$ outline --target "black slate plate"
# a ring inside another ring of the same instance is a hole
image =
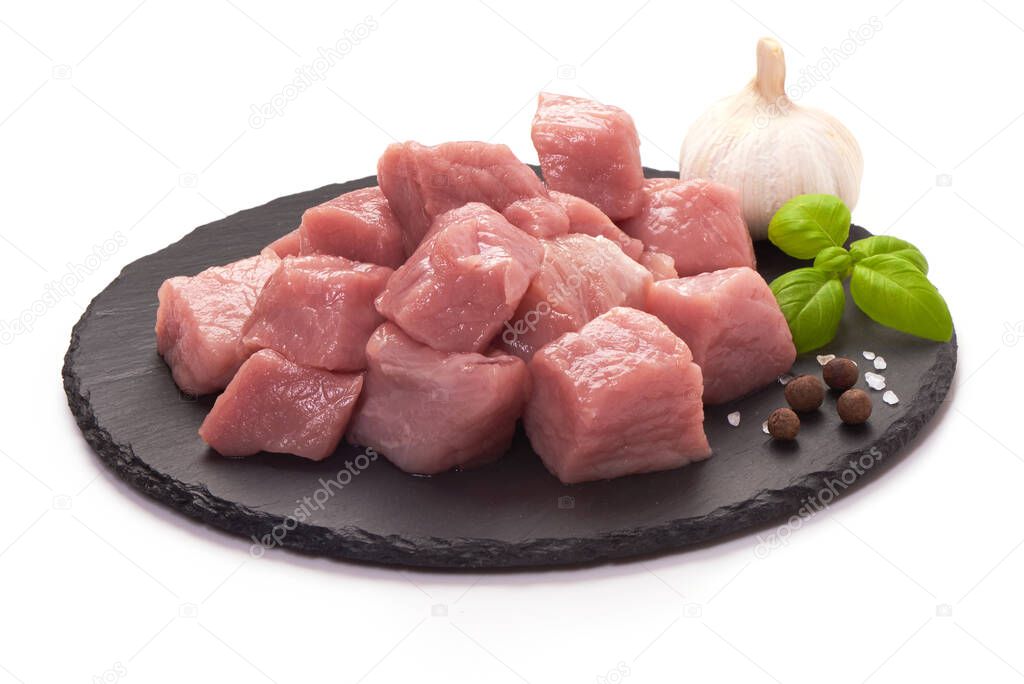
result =
[[[180,395],[155,349],[154,326],[157,288],[164,279],[249,256],[296,225],[304,209],[351,190],[376,184],[374,176],[284,197],[202,227],[171,246],[132,263],[92,303],[74,329],[63,372],[69,404],[89,444],[120,477],[152,497],[192,517],[240,535],[313,554],[389,564],[462,568],[533,566],[592,562],[676,549],[788,517],[810,502],[826,503],[864,473],[881,471],[935,413],[950,386],[956,363],[956,345],[925,342],[879,327],[849,305],[838,337],[827,351],[859,359],[862,350],[873,350],[887,358],[886,378],[901,400],[895,407],[882,403],[880,392],[871,392],[876,411],[869,424],[853,429],[840,425],[831,396],[821,412],[805,420],[798,444],[787,447],[772,443],[760,428],[770,411],[784,403],[781,386],[775,384],[746,399],[707,410],[706,427],[715,454],[710,460],[673,471],[565,487],[548,474],[520,434],[506,458],[481,469],[426,478],[406,475],[381,458],[367,465],[356,448],[343,445],[333,457],[319,463],[271,453],[234,461],[211,453],[195,433],[213,400]],[[769,245],[758,245],[759,270],[769,279],[794,264]],[[813,356],[798,359],[795,372],[818,372],[818,364]],[[730,411],[741,411],[742,425],[733,429],[725,418]],[[358,475],[341,474],[348,460]],[[650,176],[673,176],[669,172],[647,171]],[[854,226],[854,239],[869,234]],[[252,553],[262,555],[264,547],[254,543]]]

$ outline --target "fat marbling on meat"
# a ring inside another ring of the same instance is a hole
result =
[[[657,251],[644,250],[638,259],[639,263],[650,271],[655,281],[678,278],[679,275],[675,268],[674,259],[668,255]]]

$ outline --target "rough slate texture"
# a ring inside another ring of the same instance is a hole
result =
[[[749,398],[708,410],[706,426],[715,454],[710,460],[674,471],[564,487],[546,472],[521,434],[508,457],[480,470],[424,478],[407,476],[380,458],[340,488],[323,486],[362,450],[346,446],[325,462],[313,463],[282,455],[263,454],[246,459],[225,459],[208,450],[195,433],[213,399],[181,397],[154,347],[156,290],[164,278],[245,257],[296,226],[303,210],[338,194],[376,183],[372,176],[279,199],[200,228],[170,247],[132,263],[93,301],[73,331],[63,373],[69,404],[89,444],[121,478],[154,498],[190,516],[245,537],[278,532],[273,544],[318,555],[379,563],[450,568],[488,568],[588,563],[676,549],[786,519],[848,469],[848,462],[877,448],[881,457],[861,480],[883,470],[941,406],[955,372],[957,343],[927,343],[879,327],[849,304],[837,341],[826,351],[855,357],[866,371],[860,351],[873,350],[888,359],[887,379],[902,401],[894,407],[881,402],[881,392],[870,392],[876,406],[870,423],[858,429],[841,426],[834,412],[834,397],[829,397],[822,411],[806,420],[796,447],[773,444],[760,428],[771,409],[784,405],[781,386],[773,385]],[[759,269],[769,278],[794,265],[772,247],[759,246]],[[819,372],[814,356],[798,359],[796,372]],[[742,425],[733,429],[724,418],[733,410],[741,411]],[[648,171],[648,175],[671,176],[668,172]],[[854,238],[868,234],[855,226]]]

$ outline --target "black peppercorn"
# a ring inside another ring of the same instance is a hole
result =
[[[796,412],[808,412],[818,409],[824,400],[825,388],[821,381],[810,375],[801,375],[788,383],[785,387],[784,394],[787,402]]]
[[[837,409],[839,416],[844,423],[851,425],[858,425],[867,421],[872,411],[872,404],[871,399],[867,393],[859,389],[849,389],[840,396],[837,402]]]
[[[848,358],[835,358],[828,362],[823,368],[822,372],[825,383],[831,388],[837,390],[844,391],[854,386],[859,378],[859,372],[858,365],[852,360]]]
[[[800,429],[800,419],[794,411],[788,408],[780,408],[773,411],[768,418],[767,425],[770,434],[774,439],[788,441],[795,439]]]

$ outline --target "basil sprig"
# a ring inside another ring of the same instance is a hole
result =
[[[800,268],[782,275],[771,283],[771,288],[789,325],[796,348],[802,353],[825,345],[835,337],[845,305],[845,295],[842,283],[835,274],[815,268]]]
[[[848,238],[851,219],[851,213],[844,203],[833,195],[819,194],[807,194],[798,196],[781,207],[770,221],[768,231],[769,240],[787,254],[800,259],[813,259],[824,249],[831,247],[841,248]]]
[[[849,238],[851,214],[840,198],[830,195],[798,195],[780,208],[769,224],[769,240],[787,254],[800,259],[813,259],[813,266],[787,272],[771,282],[771,288],[788,323],[798,352],[803,353],[826,345],[835,337],[845,306],[844,279],[850,277],[850,293],[856,305],[875,322],[928,340],[945,341],[952,336],[952,319],[944,299],[927,277],[928,263],[922,253],[909,242],[889,236],[874,236],[851,243],[848,250],[843,246]]]

